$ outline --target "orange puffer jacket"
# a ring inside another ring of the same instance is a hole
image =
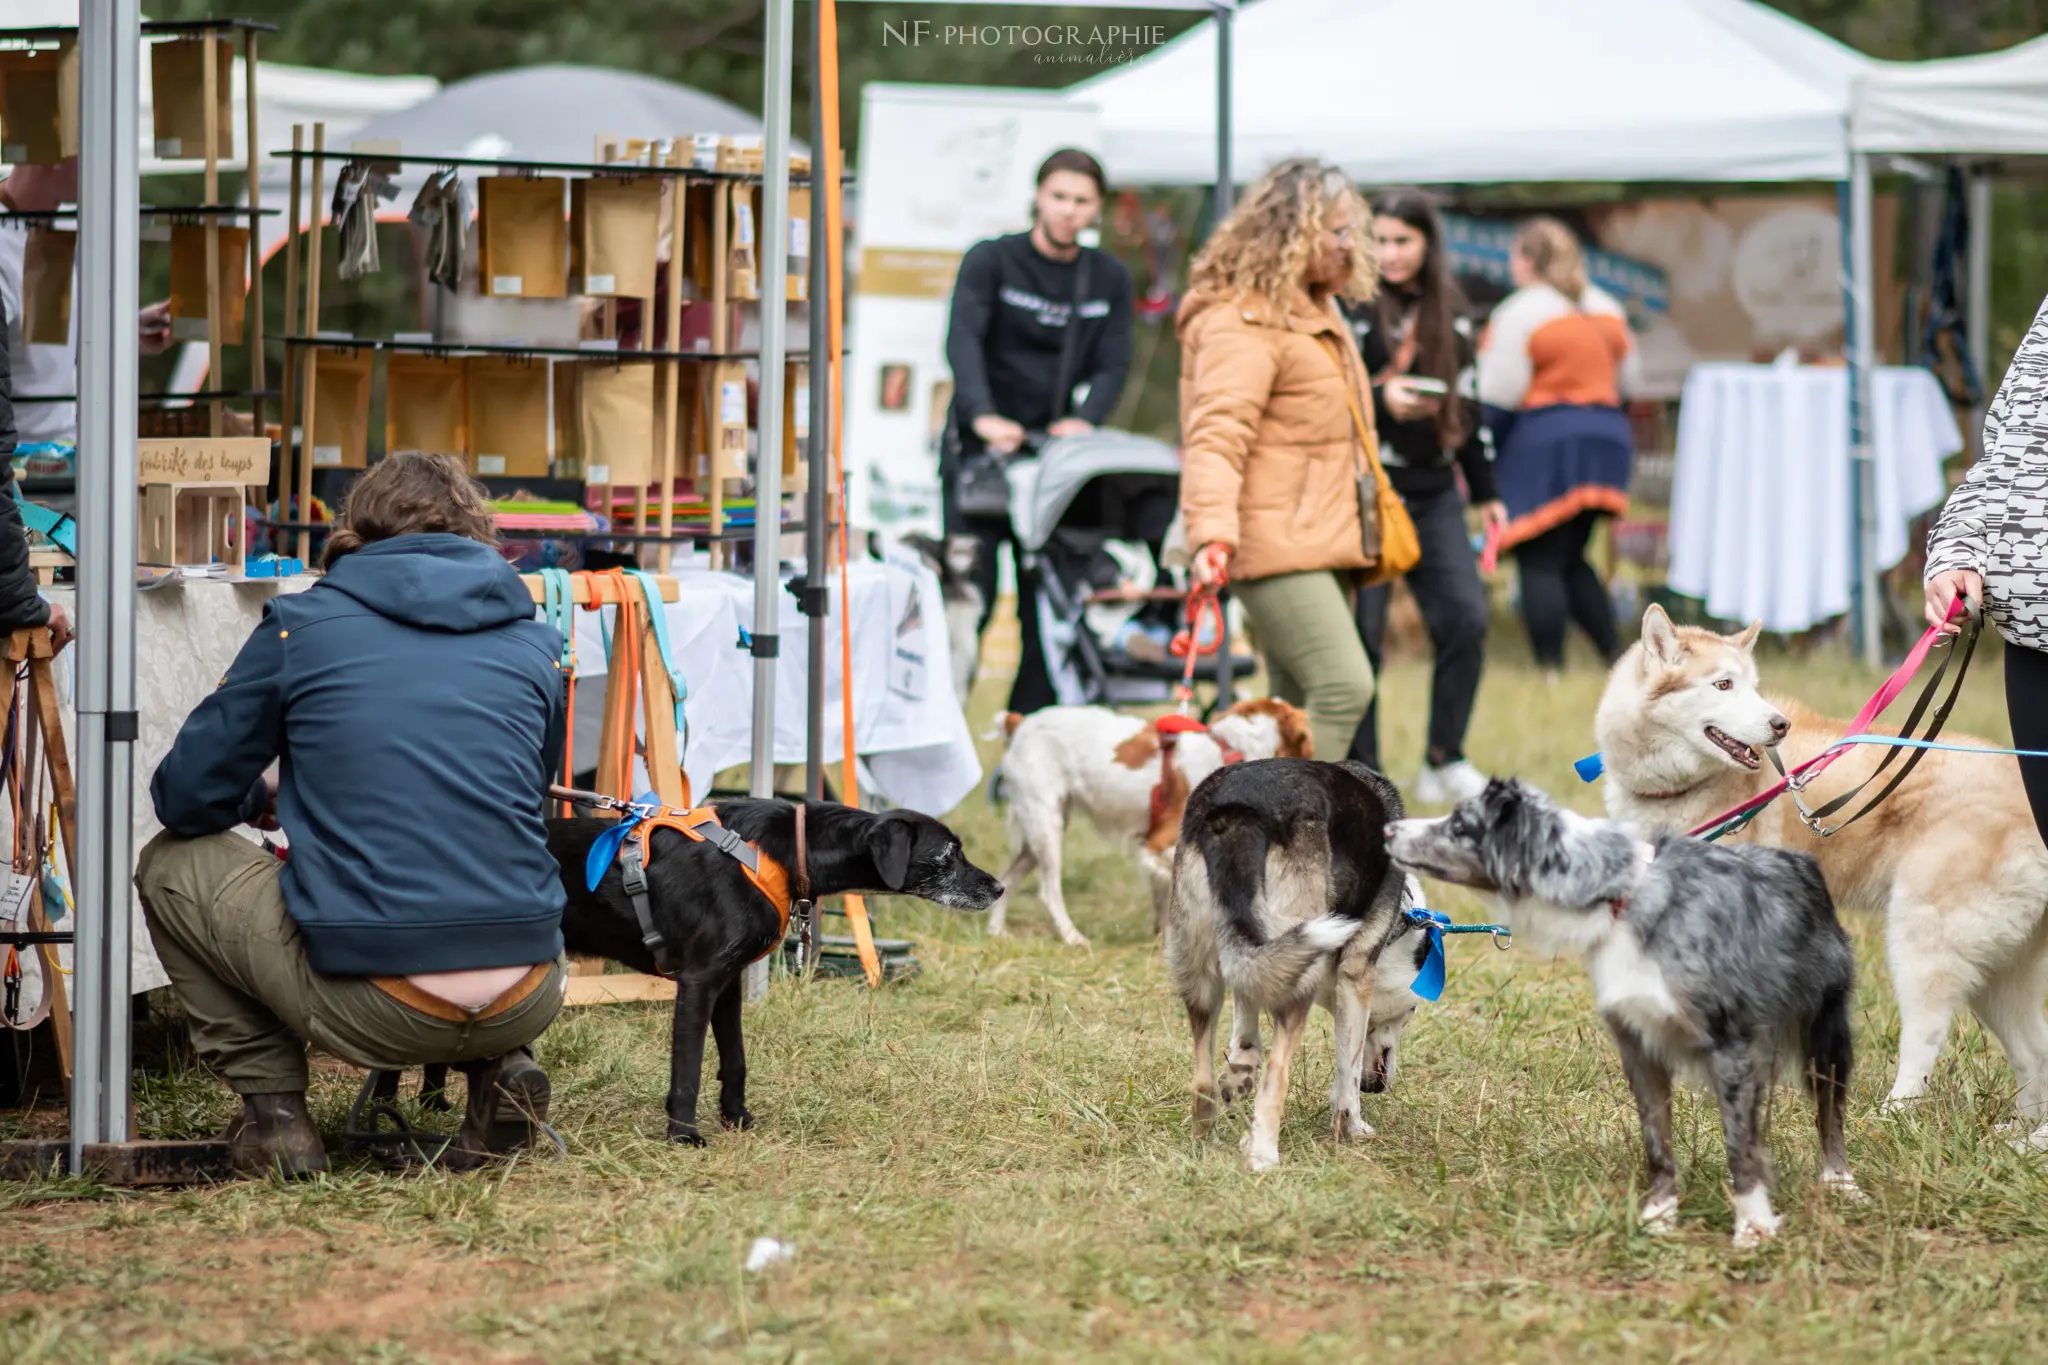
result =
[[[1371,392],[1354,340],[1335,309],[1298,294],[1283,310],[1256,296],[1233,300],[1190,293],[1176,318],[1183,351],[1181,402],[1184,465],[1180,502],[1189,546],[1222,543],[1233,548],[1232,577],[1250,580],[1312,570],[1360,570],[1368,567],[1360,527],[1356,482],[1364,458],[1345,391],[1364,396]],[[1360,397],[1361,416],[1371,422],[1371,400]]]

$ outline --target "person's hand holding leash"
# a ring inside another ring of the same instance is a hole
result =
[[[1004,455],[1013,453],[1022,446],[1025,436],[1025,429],[1019,424],[994,413],[974,419],[972,428],[988,447]]]
[[[1483,530],[1490,534],[1505,531],[1510,520],[1504,502],[1497,500],[1482,503],[1479,508]]]
[[[48,619],[46,625],[51,634],[53,653],[60,653],[75,637],[75,631],[68,612],[61,604],[51,601]]]
[[[1198,549],[1192,560],[1193,575],[1197,584],[1204,587],[1219,587],[1228,581],[1230,561],[1232,556],[1231,547],[1217,542],[1211,542]]]
[[[1973,613],[1981,611],[1983,579],[1981,574],[1973,570],[1959,569],[1940,573],[1927,582],[1925,593],[1926,620],[1946,638],[1960,634],[1960,626],[1948,621],[1952,605],[1960,596]]]
[[[1067,417],[1054,422],[1048,428],[1048,435],[1054,437],[1064,437],[1088,434],[1095,429],[1092,423],[1078,417]]]

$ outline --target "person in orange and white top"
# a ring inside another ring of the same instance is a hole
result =
[[[1495,476],[1510,519],[1501,543],[1514,551],[1519,567],[1522,611],[1537,661],[1554,679],[1563,666],[1567,624],[1577,622],[1609,663],[1620,654],[1620,643],[1611,600],[1600,577],[1586,560],[1586,546],[1600,517],[1624,514],[1633,455],[1631,428],[1620,404],[1635,382],[1639,362],[1624,311],[1616,299],[1589,282],[1582,248],[1568,227],[1551,217],[1525,221],[1513,239],[1509,262],[1516,289],[1491,315],[1477,357],[1477,391],[1496,449]]]

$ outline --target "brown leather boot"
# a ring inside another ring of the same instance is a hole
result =
[[[470,1170],[496,1157],[508,1155],[527,1148],[533,1141],[536,1123],[546,1120],[551,1090],[549,1079],[525,1048],[501,1057],[465,1065],[468,1089],[464,1119],[457,1134],[441,1160],[445,1169]]]
[[[310,1117],[303,1091],[244,1095],[242,1109],[222,1133],[222,1140],[229,1144],[231,1167],[239,1174],[254,1177],[277,1175],[287,1179],[304,1179],[329,1170],[323,1142]]]

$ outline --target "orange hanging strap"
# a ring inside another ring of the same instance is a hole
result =
[[[851,616],[843,459],[843,226],[839,58],[835,0],[818,0],[819,46],[816,98],[820,105],[823,145],[813,149],[814,187],[822,198],[825,225],[829,332],[828,364],[831,419],[831,469],[828,489],[840,499],[837,532],[840,586],[841,687],[844,801],[849,807],[859,805],[852,679]],[[863,897],[848,894],[844,906],[868,985],[879,988],[883,971]]]

